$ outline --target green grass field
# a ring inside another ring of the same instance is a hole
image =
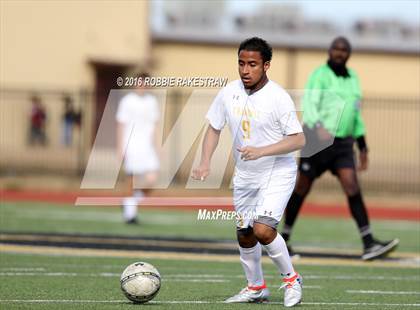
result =
[[[1,309],[133,309],[133,305],[126,301],[119,288],[119,276],[125,266],[134,260],[123,258],[45,256],[1,254]],[[364,267],[341,267],[337,268],[313,266],[299,266],[299,270],[304,276],[304,301],[300,308],[315,309],[333,309],[388,308],[403,309],[419,302],[419,292],[420,278],[411,270],[397,268],[393,269]],[[245,283],[239,263],[201,262],[196,261],[147,259],[147,261],[157,266],[163,278],[161,291],[149,307],[153,309],[169,308],[182,309],[198,308],[203,309],[251,309],[257,305],[225,305],[219,303],[240,289]],[[272,293],[271,306],[263,304],[263,307],[278,307],[282,300],[282,292],[277,290],[280,283],[272,264],[265,264],[266,281]],[[417,294],[384,294],[384,292],[417,291]],[[369,294],[363,292],[372,290],[376,291]],[[138,304],[138,309],[145,306]],[[33,300],[26,303],[22,300]]]
[[[105,254],[101,256],[78,256],[75,249],[71,256],[60,254],[23,254],[1,251],[0,256],[0,309],[131,309],[144,307],[152,309],[229,309],[282,308],[282,291],[278,291],[280,280],[272,264],[265,260],[264,267],[267,282],[272,294],[271,302],[263,305],[228,305],[220,303],[226,298],[240,290],[246,284],[239,261],[216,262],[211,260],[201,261],[181,256],[175,259],[157,259],[147,253],[138,257],[109,257]],[[2,203],[0,209],[0,227],[2,232],[47,232],[141,236],[169,236],[174,237],[234,239],[233,221],[197,221],[197,212],[148,208],[141,211],[141,224],[137,226],[128,226],[122,223],[119,208],[81,207],[36,203]],[[298,309],[409,309],[420,308],[420,268],[415,268],[396,263],[389,267],[355,261],[355,265],[331,264],[327,260],[323,263],[297,263],[297,269],[304,277],[304,300]],[[330,219],[300,218],[294,237],[294,244],[301,247],[316,247],[341,250],[360,251],[360,244],[354,223],[349,219]],[[134,305],[126,300],[119,288],[119,275],[128,264],[141,260],[149,262],[158,268],[162,276],[162,289],[152,303],[143,305]],[[420,266],[420,226],[418,222],[393,221],[373,221],[373,228],[377,235],[383,239],[397,237],[402,240],[398,253],[410,252],[419,254],[412,259]]]
[[[140,211],[140,225],[136,226],[125,225],[122,221],[120,209],[113,207],[89,207],[65,205],[57,205],[45,203],[3,203],[0,207],[0,231],[81,233],[138,236],[164,236],[198,238],[235,239],[234,221],[197,221],[197,211],[189,211],[173,209],[149,208]],[[330,219],[302,217],[298,219],[292,241],[296,246],[317,247],[336,249],[352,249],[356,251],[361,251],[361,245],[356,226],[351,219]],[[399,249],[404,252],[411,252],[420,253],[420,223],[405,221],[382,221],[372,220],[372,225],[375,235],[381,239],[399,238],[401,242]]]

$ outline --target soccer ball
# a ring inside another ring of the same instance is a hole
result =
[[[135,303],[144,303],[149,301],[153,299],[157,294],[161,286],[161,278],[159,273],[157,269],[152,265],[148,263],[144,262],[137,262],[128,266],[123,272],[120,279],[121,288],[123,292],[127,298]]]

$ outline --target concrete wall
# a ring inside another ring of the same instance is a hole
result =
[[[150,47],[148,19],[148,3],[144,1],[72,1],[68,0],[54,1],[5,1],[0,2],[1,39],[0,44],[0,87],[5,88],[17,87],[22,88],[52,87],[57,88],[76,88],[93,86],[93,73],[88,61],[96,61],[130,63],[140,63],[146,60],[149,55]]]
[[[80,136],[86,149],[90,147],[95,109],[92,95],[81,99],[80,89],[92,94],[95,84],[95,72],[92,62],[115,64],[144,65],[149,61],[150,55],[149,10],[147,1],[84,1],[74,0],[46,1],[0,1],[0,133],[0,150],[2,154],[2,167],[15,163],[40,163],[42,167],[57,167],[74,168],[81,143],[75,142],[72,148],[63,150],[59,148],[60,141],[61,117],[63,110],[62,93],[67,92],[74,97],[76,106],[82,105],[84,126]],[[47,132],[50,145],[45,150],[28,148],[27,141],[30,105],[29,98],[32,93],[38,93],[48,113]],[[50,161],[46,161],[44,156],[49,156]]]

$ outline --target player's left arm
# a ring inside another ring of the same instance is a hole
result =
[[[237,149],[241,154],[241,158],[246,161],[249,160],[255,160],[262,157],[267,156],[273,156],[278,155],[285,154],[296,151],[304,147],[306,141],[303,132],[287,135],[284,139],[276,143],[262,147],[256,147],[248,146]]]
[[[368,166],[368,149],[365,136],[365,127],[360,111],[360,109],[357,113],[355,121],[355,127],[354,133],[353,135],[356,140],[359,151],[359,159],[358,170],[361,171],[367,170]]]
[[[359,159],[358,170],[361,171],[367,170],[368,166],[368,149],[365,136],[366,134],[366,130],[364,122],[361,114],[362,96],[361,88],[359,79],[356,73],[353,70],[351,73],[356,82],[355,84],[357,88],[355,90],[358,94],[359,100],[355,103],[356,113],[354,127],[353,136],[356,140],[359,151]]]

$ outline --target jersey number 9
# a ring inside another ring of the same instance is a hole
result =
[[[250,139],[250,132],[251,128],[250,125],[250,121],[248,120],[242,120],[243,139],[248,139],[246,140]]]

